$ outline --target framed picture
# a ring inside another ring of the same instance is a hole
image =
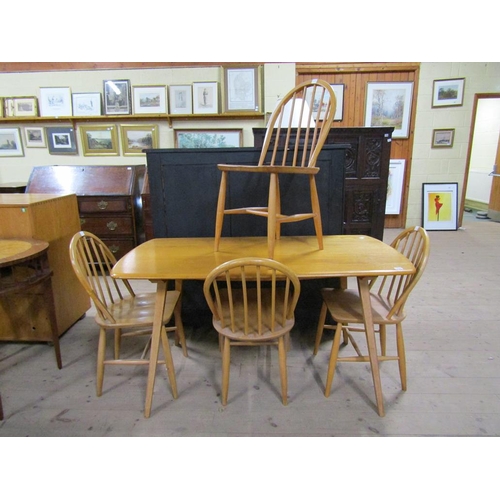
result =
[[[47,127],[46,131],[49,153],[54,155],[65,154],[77,154],[77,146],[75,138],[75,133],[73,127]]]
[[[43,127],[25,127],[25,139],[26,147],[33,148],[46,148],[46,143],[44,129]]]
[[[169,88],[169,108],[170,114],[192,114],[193,110],[192,99],[192,89],[191,85],[170,85]]]
[[[0,156],[5,157],[24,156],[20,132],[18,128],[0,128]]]
[[[344,84],[330,84],[335,95],[336,99],[336,109],[334,119],[336,121],[341,121],[343,118],[343,104]],[[319,104],[319,95],[317,100],[313,103],[312,100],[312,89],[307,89],[305,98],[307,102],[312,109],[316,111]],[[320,119],[324,119],[324,114],[326,110],[326,107],[329,102],[329,95],[327,95],[327,99],[323,98],[324,101],[322,105],[324,109],[321,110],[319,115]]]
[[[365,126],[370,127],[376,127],[381,126],[390,127],[394,127],[393,138],[408,138],[412,100],[413,86],[413,82],[401,82],[387,83],[378,82],[367,84],[367,93],[365,113]]]
[[[214,114],[218,113],[218,82],[195,82],[193,85],[193,110],[195,114]]]
[[[0,118],[3,118],[5,114],[5,113],[4,104],[5,106],[4,98],[2,97],[0,97]]]
[[[242,129],[236,129],[220,130],[216,129],[208,130],[175,130],[175,148],[221,148],[242,147]]]
[[[458,225],[457,209],[458,203],[458,183],[423,183],[422,214],[422,226],[427,230],[458,230]]]
[[[389,166],[389,173],[387,191],[386,205],[385,214],[400,214],[405,168],[405,159],[391,159]]]
[[[224,112],[262,112],[262,92],[261,88],[262,74],[262,66],[256,66],[254,67],[223,67],[223,98]]]
[[[14,98],[9,97],[5,97],[4,99],[3,97],[3,108],[4,116],[7,117],[14,117],[15,113]]]
[[[113,125],[92,126],[88,125],[83,125],[79,127],[80,129],[83,156],[117,156],[119,153],[117,126]]]
[[[434,80],[433,85],[432,107],[439,107],[462,106],[464,94],[465,78],[458,78],[460,79],[438,80]]]
[[[38,102],[37,97],[13,97],[14,111],[14,116],[25,116],[27,117],[32,116],[38,116]]]
[[[120,125],[121,132],[122,146],[123,154],[127,156],[136,156],[145,154],[142,150],[149,149],[154,149],[158,148],[159,142],[159,134],[157,125]]]
[[[73,116],[100,116],[102,113],[101,92],[96,92],[94,93],[73,93],[72,96]]]
[[[432,137],[432,148],[452,148],[453,144],[455,129],[434,129]]]
[[[133,86],[133,114],[163,114],[167,113],[167,104],[166,85],[157,85],[153,86]]]
[[[104,115],[114,115],[131,114],[130,84],[129,80],[106,80],[103,82],[104,88]]]
[[[72,106],[71,91],[69,87],[44,87],[40,89],[40,116],[53,117],[72,116]]]

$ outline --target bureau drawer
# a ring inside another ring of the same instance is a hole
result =
[[[131,210],[131,206],[130,199],[126,197],[90,197],[79,197],[78,199],[79,213],[95,213],[118,212],[128,214]]]
[[[113,239],[102,237],[102,241],[106,244],[117,260],[119,259],[135,247],[134,241],[131,239]]]
[[[80,222],[82,230],[96,234],[100,237],[107,235],[129,235],[134,236],[134,227],[132,217],[99,217],[87,216],[84,214],[80,214]]]

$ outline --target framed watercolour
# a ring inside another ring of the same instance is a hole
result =
[[[120,125],[121,132],[122,146],[123,154],[127,156],[136,156],[145,154],[142,150],[149,149],[154,149],[158,148],[159,142],[159,134],[157,125]]]
[[[242,147],[242,129],[238,129],[220,130],[216,129],[208,130],[175,130],[175,148],[219,148]]]
[[[457,208],[458,204],[458,183],[423,183],[422,213],[422,226],[427,230],[457,230],[458,226],[458,212]]]
[[[336,109],[334,117],[334,121],[341,121],[343,118],[343,104],[344,84],[330,84],[335,95],[336,99]],[[312,107],[315,112],[319,104],[319,98],[312,104],[312,89],[308,89],[306,92],[306,100],[310,107]],[[324,114],[327,105],[330,99],[328,93],[327,98],[323,104],[323,108],[320,113],[320,119],[324,119]]]
[[[25,141],[26,147],[33,148],[46,148],[46,143],[44,129],[43,127],[25,127]]]
[[[223,67],[223,100],[224,112],[262,112],[262,92],[261,88],[262,74],[262,66],[256,66],[254,67]]]
[[[129,80],[106,80],[103,82],[104,88],[104,115],[116,115],[131,114],[130,84]]]
[[[29,117],[38,116],[38,104],[37,97],[13,97],[14,112],[14,116],[22,116]]]
[[[405,159],[391,159],[389,166],[389,173],[387,191],[386,205],[385,214],[400,214],[405,168]]]
[[[194,114],[214,114],[218,113],[218,82],[195,82],[193,85],[193,110]]]
[[[460,79],[438,80],[434,80],[433,85],[432,108],[439,107],[462,106],[464,94],[465,78],[458,78]]]
[[[19,128],[0,128],[0,157],[7,157],[24,156],[20,132]]]
[[[71,91],[69,87],[55,87],[47,88],[40,88],[40,116],[53,117],[72,116],[72,106]]]
[[[133,86],[133,114],[163,114],[167,113],[167,103],[166,86],[157,85],[153,86]]]
[[[101,97],[101,93],[97,92],[95,93],[73,93],[72,96],[73,116],[99,116],[102,114]]]
[[[65,154],[77,154],[77,148],[74,129],[71,127],[47,127],[46,130],[49,153],[54,155]]]
[[[365,126],[370,127],[384,126],[385,127],[394,127],[393,138],[408,138],[412,100],[413,86],[413,82],[399,82],[389,83],[377,82],[367,84],[367,94],[365,112]]]
[[[452,148],[453,144],[455,129],[434,129],[432,137],[432,148]]]
[[[192,114],[193,109],[192,102],[192,89],[191,85],[170,85],[169,88],[169,108],[170,114]]]
[[[119,153],[117,126],[113,125],[93,126],[83,125],[79,127],[80,129],[83,156],[117,156]]]

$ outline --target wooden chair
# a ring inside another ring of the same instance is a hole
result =
[[[207,277],[204,283],[204,294],[213,316],[213,326],[218,333],[222,351],[222,404],[226,406],[228,396],[230,365],[230,346],[278,345],[282,398],[283,404],[287,405],[287,380],[286,355],[288,335],[295,322],[294,313],[300,292],[300,283],[296,275],[286,266],[270,259],[252,258],[240,258],[225,263],[215,268]]]
[[[399,365],[400,377],[402,389],[406,391],[406,364],[402,323],[406,316],[404,309],[405,304],[411,292],[421,277],[426,266],[429,254],[429,236],[423,228],[416,226],[402,231],[390,245],[410,259],[416,268],[416,273],[412,275],[396,275],[372,280],[370,284],[370,294],[375,331],[380,335],[380,352],[378,361],[397,360]],[[324,329],[334,329],[335,331],[329,364],[325,392],[325,397],[329,396],[337,362],[369,362],[369,357],[362,354],[352,335],[353,332],[364,332],[363,317],[360,298],[357,290],[347,289],[322,289],[323,303],[320,314],[313,355],[317,355]],[[396,337],[397,355],[389,357],[386,353],[386,325],[395,325]],[[338,357],[341,333],[343,336],[345,346],[351,341],[352,346],[356,352],[355,356]],[[336,326],[325,324],[328,312]]]
[[[268,257],[272,259],[274,255],[275,240],[280,238],[282,223],[296,222],[313,218],[319,248],[323,249],[321,216],[315,176],[319,171],[316,162],[330,130],[336,110],[336,98],[330,84],[321,80],[312,80],[299,85],[285,95],[270,117],[264,142],[257,166],[227,165],[219,163],[218,168],[222,173],[217,204],[215,235],[215,250],[218,251],[222,232],[224,216],[231,214],[251,214],[267,218]],[[230,172],[250,172],[269,175],[268,207],[258,207],[226,208],[226,192],[228,188],[228,176]],[[282,214],[278,174],[299,174],[308,176],[312,212],[288,215]]]
[[[112,279],[110,273],[116,259],[107,246],[96,235],[83,231],[74,235],[70,243],[70,257],[73,268],[80,282],[93,301],[97,312],[95,319],[100,328],[97,361],[97,395],[101,397],[105,365],[148,365],[149,361],[145,357],[150,344],[149,338],[140,359],[120,358],[121,338],[151,335],[156,297],[155,292],[136,294],[128,281]],[[166,365],[174,398],[178,397],[173,363],[168,344],[166,331],[175,331],[182,346],[184,356],[187,356],[186,343],[179,310],[176,306],[180,298],[180,292],[168,290],[163,319],[165,325],[169,324],[173,315],[175,326],[163,327],[161,338],[166,361],[157,362]],[[106,335],[109,330],[114,331],[114,359],[106,359]]]

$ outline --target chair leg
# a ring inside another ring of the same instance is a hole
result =
[[[287,389],[288,391],[287,382],[287,377],[286,354],[286,350],[285,341],[282,335],[278,340],[279,365],[280,369],[281,386],[282,394],[282,399],[283,405],[287,406]]]
[[[402,390],[405,391],[407,390],[407,382],[406,365],[405,348],[404,343],[403,332],[401,323],[396,324],[397,351],[398,353],[398,360],[401,382]]]
[[[379,330],[380,339],[381,351],[381,355],[384,356],[386,355],[386,325],[381,324],[380,326],[379,324],[380,332]]]
[[[223,337],[223,342],[222,365],[222,405],[225,406],[227,405],[228,393],[229,384],[230,358],[230,341],[227,337]]]
[[[119,359],[120,355],[121,343],[121,329],[117,328],[114,332],[114,358],[115,360]]]
[[[216,214],[215,237],[215,246],[214,250],[217,251],[219,250],[220,239],[222,231],[223,225],[225,205],[226,194],[227,184],[227,172],[222,171],[217,204]]]
[[[317,238],[319,247],[319,249],[323,249],[323,240],[322,225],[320,207],[316,184],[314,175],[309,175],[310,184],[311,202],[312,206],[312,210],[315,215],[314,220],[313,218]]]
[[[276,217],[277,201],[276,197],[277,191],[277,174],[272,173],[270,176],[269,192],[268,205],[267,237],[268,243],[268,257],[272,260],[274,257],[274,252],[276,237]]]
[[[329,364],[328,368],[327,379],[325,389],[325,396],[329,397],[334,376],[334,374],[338,357],[339,348],[340,344],[340,340],[342,332],[342,324],[337,322],[337,327],[335,331],[334,341],[333,341]]]
[[[96,391],[98,397],[102,396],[103,379],[104,375],[104,371],[105,365],[104,365],[106,349],[106,331],[104,328],[100,328],[98,345],[97,368]]]
[[[327,311],[327,306],[325,302],[323,300],[322,306],[319,317],[317,330],[313,355],[316,355],[319,349],[319,346],[323,335],[324,327],[326,319]]]

